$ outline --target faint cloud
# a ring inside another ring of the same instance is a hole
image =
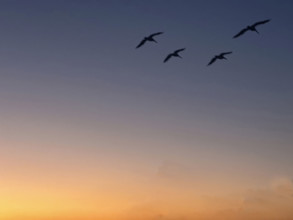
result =
[[[193,195],[186,201],[179,197],[174,198],[168,194],[153,195],[153,199],[146,203],[138,204],[129,211],[126,220],[133,220],[135,219],[146,220],[215,220],[213,219],[222,220],[277,220],[282,219],[286,220],[293,219],[293,183],[291,179],[286,177],[276,178],[261,188],[255,189],[251,189],[243,193],[231,195],[216,196],[210,195],[211,196]],[[189,176],[189,169],[181,164],[168,161],[161,164],[158,170],[158,177],[169,180],[185,177],[185,175]],[[199,205],[201,205],[203,209],[198,209]],[[185,205],[189,205],[188,209]],[[183,204],[184,206],[178,207]]]
[[[262,216],[262,220],[265,216],[268,219],[293,219],[293,183],[291,179],[286,177],[277,178],[272,181],[268,186],[261,189],[257,189],[249,190],[244,196],[241,206],[240,210],[242,215],[246,215],[250,213],[257,215]]]
[[[180,163],[171,161],[165,161],[158,167],[157,176],[160,178],[174,180],[183,180],[188,178],[189,176],[190,178],[191,171],[188,167]]]
[[[282,178],[278,178],[273,181],[271,186],[275,193],[277,193],[279,195],[288,196],[293,197],[293,184],[292,179],[291,179],[284,177],[280,177]]]

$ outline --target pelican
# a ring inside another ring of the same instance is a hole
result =
[[[168,61],[172,56],[182,58],[179,54],[179,52],[183,51],[186,49],[184,48],[176,50],[172,53],[168,54],[166,58],[164,59],[164,63]]]
[[[157,41],[152,37],[163,34],[163,32],[156,32],[158,33],[154,33],[146,37],[145,36],[143,40],[141,40],[141,42],[135,47],[137,48],[141,47],[143,45],[148,41],[154,42],[157,43]]]
[[[215,62],[217,59],[226,59],[227,60],[227,58],[225,56],[225,55],[230,54],[233,52],[224,52],[220,54],[213,57],[209,63],[206,65],[208,66]]]
[[[250,30],[251,31],[255,31],[253,32],[259,33],[256,28],[256,26],[264,24],[270,21],[270,19],[268,19],[266,20],[257,22],[250,26],[248,26],[240,31],[240,32],[233,37],[234,38],[236,38],[244,34],[245,32]]]

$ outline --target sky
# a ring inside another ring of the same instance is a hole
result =
[[[280,0],[237,1],[227,0],[148,0],[84,0],[0,0],[1,51],[0,55],[0,219],[7,220],[210,220],[242,220],[246,219],[261,220],[293,219],[293,86],[293,71],[292,54],[293,50],[292,1]],[[269,23],[257,27],[260,34],[248,32],[236,39],[231,38],[246,26],[267,19],[272,19]],[[158,43],[148,42],[139,49],[134,49],[144,37],[156,32],[165,32],[156,38]],[[182,59],[175,57],[163,64],[166,55],[181,47],[187,49],[181,53]],[[226,60],[219,60],[207,67],[208,63],[214,55],[233,50]]]

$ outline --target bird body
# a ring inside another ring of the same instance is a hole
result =
[[[213,57],[209,63],[206,65],[208,66],[212,64],[213,63],[218,59],[222,60],[223,59],[227,60],[227,57],[226,59],[225,55],[230,54],[233,52],[224,52],[220,54]]]
[[[168,61],[172,56],[180,58],[182,58],[179,54],[179,52],[183,51],[186,49],[184,48],[176,50],[172,53],[168,54],[166,58],[164,59],[164,63]]]
[[[245,28],[243,29],[232,38],[236,38],[242,35],[246,32],[249,31],[253,31],[257,33],[259,33],[256,28],[256,26],[263,24],[264,24],[270,21],[270,19],[268,19],[266,20],[254,23],[253,25],[249,25]]]
[[[154,38],[155,36],[163,34],[163,32],[156,32],[158,33],[154,33],[146,37],[145,36],[143,40],[141,40],[141,42],[135,47],[137,48],[141,47],[143,45],[148,41],[157,43],[157,42]]]

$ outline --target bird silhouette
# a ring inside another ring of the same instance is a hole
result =
[[[172,56],[182,58],[179,54],[179,52],[183,51],[186,49],[184,48],[176,50],[172,53],[168,54],[166,58],[164,59],[164,63],[168,61]]]
[[[264,24],[270,21],[272,19],[268,19],[266,20],[257,22],[252,25],[248,26],[240,31],[240,32],[233,37],[234,38],[236,38],[244,34],[245,32],[250,30],[251,31],[255,31],[253,32],[259,33],[256,28],[256,26]]]
[[[230,54],[233,52],[224,52],[220,54],[213,57],[211,60],[207,65],[208,66],[212,64],[218,59],[226,59],[227,60],[227,58],[225,56],[225,55]]]
[[[163,32],[156,32],[158,33],[154,33],[146,37],[145,36],[143,40],[141,40],[141,41],[136,47],[136,49],[141,47],[143,45],[148,41],[157,43],[157,41],[152,37],[163,34]]]

